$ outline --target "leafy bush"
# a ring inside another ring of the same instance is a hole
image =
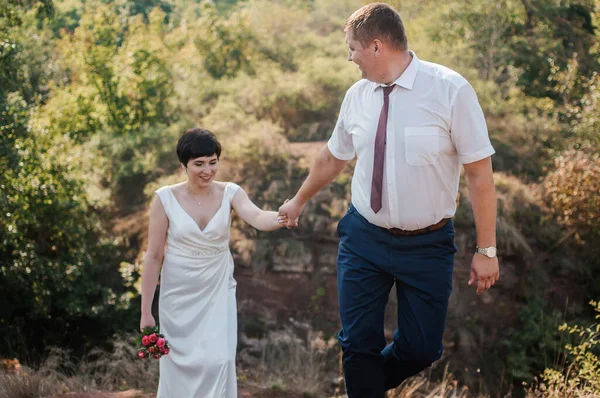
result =
[[[600,358],[598,354],[600,345],[600,302],[590,301],[591,305],[596,313],[595,317],[596,322],[587,328],[577,325],[570,326],[566,323],[560,326],[560,331],[568,333],[569,337],[574,337],[576,342],[567,344],[564,348],[568,363],[562,369],[548,368],[543,372],[535,386],[528,391],[528,398],[545,397],[551,398],[596,397],[600,390]]]
[[[590,239],[597,240],[600,235],[600,155],[596,153],[588,153],[584,151],[570,150],[557,157],[555,161],[555,167],[542,179],[542,185],[544,189],[544,197],[549,210],[564,228],[579,241]]]

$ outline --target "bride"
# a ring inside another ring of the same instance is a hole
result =
[[[241,187],[233,183],[215,181],[222,146],[211,132],[197,127],[184,132],[177,145],[177,155],[188,180],[184,182],[158,189],[150,210],[148,244],[142,276],[142,297],[140,329],[155,325],[151,308],[159,273],[162,267],[159,300],[159,316],[161,332],[169,342],[170,353],[160,359],[160,374],[157,398],[237,398],[235,360],[237,339],[236,282],[233,277],[234,264],[229,248],[231,208],[245,221],[258,230],[271,231],[287,224],[287,219],[272,211],[263,211],[256,206]]]

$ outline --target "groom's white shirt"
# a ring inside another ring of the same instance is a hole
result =
[[[382,208],[376,215],[370,207],[370,198],[374,156],[374,144],[378,121],[383,103],[382,85],[364,79],[354,84],[347,92],[341,107],[339,118],[328,144],[329,151],[338,159],[349,160],[358,156],[351,187],[352,201],[358,212],[370,222],[381,227],[413,230],[426,227],[455,214],[461,164],[470,163],[492,156],[494,150],[490,142],[484,116],[473,88],[461,75],[441,65],[422,61],[411,51],[413,58],[407,69],[395,82],[396,86],[390,95],[387,129]]]

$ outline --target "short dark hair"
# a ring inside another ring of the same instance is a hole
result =
[[[353,13],[348,19],[345,27],[345,31],[350,31],[354,40],[360,41],[363,46],[366,46],[375,39],[382,39],[392,44],[396,49],[405,51],[408,47],[408,42],[404,25],[398,12],[386,3],[372,3],[362,7]]]
[[[185,131],[178,141],[176,150],[179,161],[185,166],[186,166],[189,160],[201,157],[211,156],[216,154],[219,159],[221,152],[221,145],[214,134],[206,129],[198,128],[192,128]]]

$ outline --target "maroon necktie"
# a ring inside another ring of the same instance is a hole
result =
[[[386,143],[386,131],[388,115],[389,101],[389,95],[393,89],[394,85],[383,87],[384,103],[380,114],[375,141],[374,154],[374,160],[371,193],[371,207],[374,212],[378,213],[382,207],[382,196],[383,180],[384,162]]]

